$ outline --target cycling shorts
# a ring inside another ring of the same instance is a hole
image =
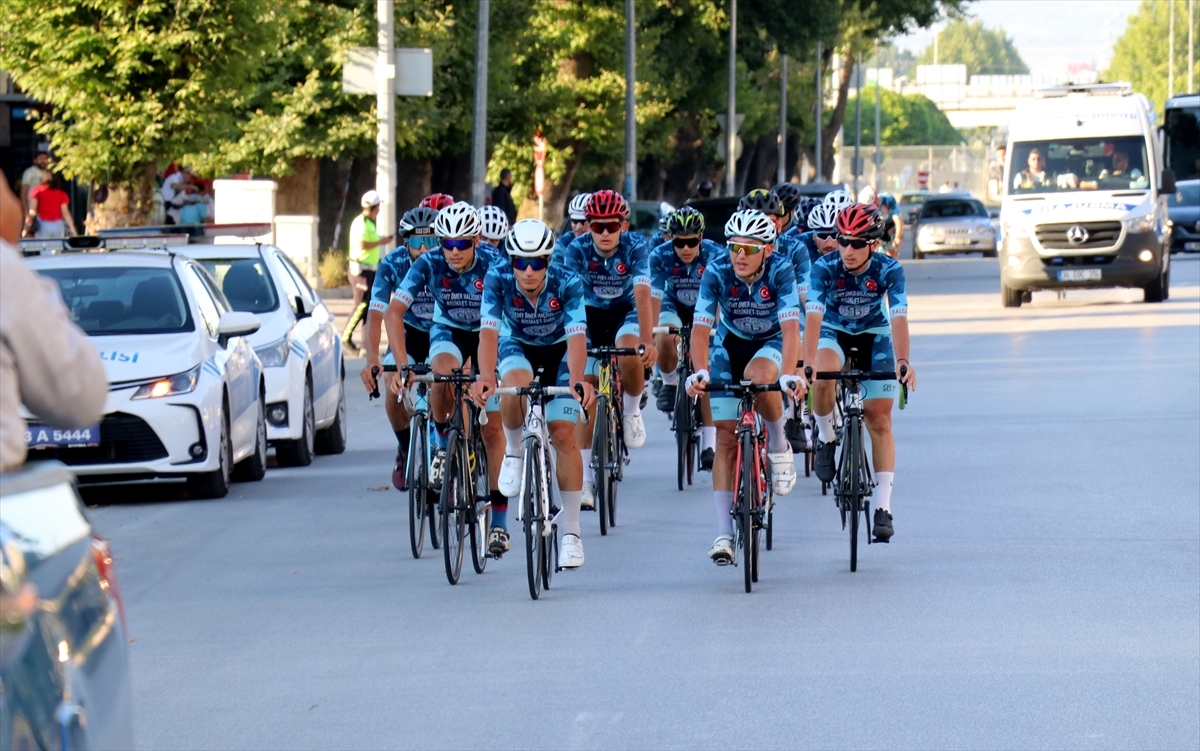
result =
[[[895,372],[895,367],[892,339],[890,334],[875,333],[851,334],[822,326],[818,349],[833,350],[838,356],[842,367],[859,370]],[[864,400],[873,399],[894,400],[899,388],[898,382],[894,379],[886,381],[863,381],[862,386]]]
[[[766,359],[774,363],[778,372],[782,372],[782,351],[783,339],[781,333],[771,337],[756,339],[744,339],[728,333],[721,341],[714,340],[710,352],[710,371],[711,379],[717,381],[734,381],[742,379],[746,368],[752,359]],[[710,395],[713,420],[736,420],[739,401],[732,392],[712,392]]]
[[[409,364],[428,361],[431,344],[430,339],[430,332],[421,330],[405,322],[404,326],[406,350]]]
[[[630,302],[604,309],[589,306],[585,307],[587,325],[588,347],[614,347],[617,339],[626,336],[639,336],[640,330],[636,309]],[[589,355],[586,373],[590,375],[598,375],[598,362]]]
[[[538,380],[544,386],[556,386],[569,387],[570,375],[566,356],[567,342],[540,346],[523,343],[511,337],[501,337],[499,343],[499,373],[502,380],[515,371],[525,371],[539,375]],[[577,422],[580,411],[579,401],[569,395],[554,396],[546,406],[546,420],[557,421]]]
[[[455,358],[460,369],[469,358],[473,366],[477,361],[479,331],[471,331],[434,323],[431,327],[429,334],[431,345],[429,351],[429,361],[441,354],[449,354]],[[499,400],[495,396],[488,400],[486,407],[486,412],[497,412],[499,408]]]
[[[694,313],[694,306],[687,306],[677,302],[673,299],[664,297],[660,311],[658,326],[690,327],[693,323]]]

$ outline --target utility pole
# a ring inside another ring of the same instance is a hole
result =
[[[933,65],[939,65],[939,45],[940,27],[935,27],[935,34],[933,42]],[[940,76],[937,80],[941,81]]]
[[[478,0],[478,10],[476,52],[476,70],[473,133],[471,161],[472,169],[471,191],[470,195],[471,203],[481,208],[485,202],[487,116],[490,0]]]
[[[397,227],[396,206],[397,170],[395,148],[395,108],[394,21],[394,0],[377,0],[378,36],[378,62],[376,68],[377,112],[378,116],[376,189],[382,200],[376,223],[381,236],[395,234]],[[387,255],[392,249],[390,245],[381,247],[381,256]]]
[[[1195,0],[1189,0],[1188,4],[1189,8],[1188,45],[1188,93],[1196,93],[1194,85],[1195,53],[1195,42],[1194,38],[1195,22],[1194,12],[1195,10]]]
[[[636,77],[635,63],[636,53],[635,4],[634,0],[625,0],[626,28],[625,55],[626,96],[625,109],[625,194],[628,201],[636,200],[637,178],[636,141],[637,136],[636,121],[636,93],[635,89]]]
[[[822,146],[823,116],[822,44],[818,39],[816,47],[816,91],[814,160],[816,176],[816,182],[823,182]]]
[[[881,143],[881,101],[879,55],[879,43],[876,39],[874,52],[875,58],[875,116],[874,125],[875,147],[873,157],[874,170],[873,175],[873,183],[876,191],[880,191],[879,180],[879,171],[882,160]]]
[[[862,79],[858,66],[857,54],[853,57],[852,75],[856,93],[854,154],[852,167],[854,196],[856,199],[859,189],[859,180],[861,169],[860,153],[861,143],[861,87]]]
[[[736,106],[736,44],[737,0],[730,0],[729,56],[728,63],[727,121],[726,136],[726,196],[734,196],[736,192],[736,149],[737,135]]]
[[[1174,44],[1175,0],[1168,0],[1169,8],[1169,50],[1168,73],[1168,98],[1174,97]]]
[[[788,171],[786,163],[787,103],[787,54],[782,54],[781,60],[780,109],[778,151],[777,183],[784,183],[788,178]]]

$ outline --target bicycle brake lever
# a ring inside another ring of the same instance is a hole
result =
[[[373,389],[369,396],[369,400],[380,398],[379,381],[378,377],[381,371],[380,366],[372,366],[371,369],[372,376],[375,384]]]
[[[590,419],[587,410],[583,408],[582,401],[584,394],[584,390],[582,384],[575,384],[575,390],[580,398],[580,404],[582,416],[584,424],[590,424]]]

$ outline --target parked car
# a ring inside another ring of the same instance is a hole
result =
[[[1200,180],[1176,182],[1176,191],[1168,196],[1167,202],[1169,222],[1171,233],[1171,252],[1200,252]]]
[[[914,227],[915,241],[913,252],[914,259],[920,259],[930,253],[956,253],[979,252],[985,257],[995,257],[997,253],[997,234],[985,206],[978,200],[957,195],[939,195],[931,197],[922,204]]]
[[[265,381],[265,408],[268,441],[276,450],[276,461],[283,466],[307,466],[316,454],[340,454],[345,450],[347,434],[343,349],[332,315],[285,252],[271,245],[190,245],[180,249],[203,265],[214,276],[234,310],[254,314],[263,326],[248,338],[263,365]]]
[[[77,494],[71,473],[59,462],[37,462],[0,477],[0,711],[0,749],[132,749],[131,695],[125,616],[109,543],[94,532]]]
[[[57,459],[70,466],[82,482],[105,482],[161,478],[186,479],[190,495],[197,498],[225,497],[231,479],[260,480],[266,471],[267,447],[263,366],[246,338],[262,326],[255,314],[234,311],[216,281],[200,263],[167,249],[93,252],[69,252],[28,258],[31,268],[58,283],[73,320],[90,336],[106,366],[110,390],[101,424],[79,431],[54,431],[27,414],[29,459]]]
[[[910,227],[916,222],[917,216],[922,205],[931,195],[937,195],[925,189],[915,191],[905,192],[900,195],[897,203],[899,213],[903,221]]]

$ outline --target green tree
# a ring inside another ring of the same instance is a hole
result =
[[[888,89],[880,89],[881,125],[881,144],[885,146],[916,145],[956,145],[962,141],[962,136],[950,123],[945,114],[927,97],[917,94],[903,96]],[[874,119],[875,85],[863,87],[862,120],[862,143],[868,145],[874,144]],[[848,105],[848,111],[853,111],[856,101],[852,97]],[[853,132],[847,135],[847,143],[852,142]]]
[[[1128,17],[1126,28],[1115,44],[1110,65],[1103,75],[1104,80],[1130,82],[1135,90],[1146,95],[1154,104],[1161,119],[1168,94],[1169,76],[1168,68],[1170,16],[1171,0],[1144,0],[1137,11]],[[1175,0],[1175,93],[1184,93],[1187,83],[1188,8],[1186,2]],[[1200,80],[1200,58],[1198,56],[1193,74],[1195,80]],[[1200,37],[1200,28],[1192,32]]]
[[[981,20],[970,21],[963,18],[955,18],[938,34],[938,64],[965,64],[969,75],[1008,75],[1027,74],[1029,69],[1020,56],[1013,42],[1001,28],[992,29],[985,26]],[[934,45],[930,44],[918,57],[917,64],[923,65],[934,64]]]

